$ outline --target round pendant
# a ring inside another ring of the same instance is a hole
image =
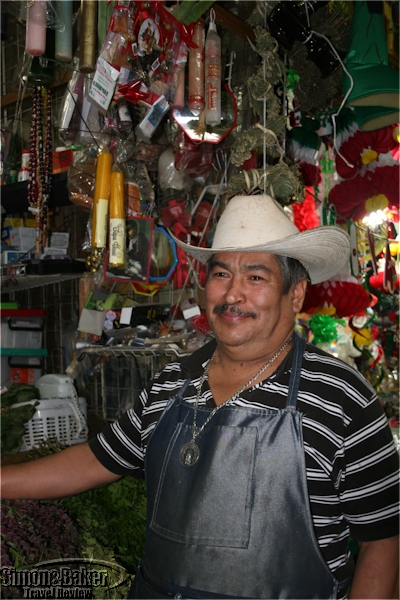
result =
[[[180,449],[179,459],[182,465],[188,467],[192,466],[196,463],[199,458],[200,452],[198,445],[194,442],[188,442]]]

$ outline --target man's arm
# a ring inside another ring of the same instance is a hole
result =
[[[355,572],[350,591],[349,598],[353,600],[356,599],[399,599],[399,536],[389,538],[380,540],[365,542],[359,542],[359,553],[357,559]]]
[[[90,449],[89,445],[85,443],[72,446],[54,454],[35,460],[15,465],[4,466],[1,470],[1,495],[3,499],[54,499],[74,495],[92,488],[104,486],[117,480],[121,477],[104,468]]]

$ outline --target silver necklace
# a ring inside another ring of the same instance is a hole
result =
[[[192,436],[191,441],[185,444],[180,450],[179,459],[182,465],[190,467],[194,465],[198,460],[200,455],[200,449],[195,440],[201,433],[219,409],[224,406],[231,403],[263,373],[278,357],[284,351],[293,338],[291,336],[280,349],[262,366],[260,370],[255,373],[245,385],[244,385],[226,401],[213,409],[201,427],[197,428],[197,410],[203,384],[208,374],[209,369],[217,351],[215,351],[207,364],[200,381],[195,401],[193,421],[191,430]]]

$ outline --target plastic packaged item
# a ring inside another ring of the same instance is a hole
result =
[[[211,126],[220,124],[221,120],[221,40],[217,32],[215,21],[215,11],[210,10],[211,18],[205,44],[205,87],[206,109],[206,124]]]
[[[26,150],[22,150],[21,163],[21,168],[29,168],[30,152],[29,150],[25,149]]]
[[[125,181],[125,187],[126,209],[126,216],[136,216],[140,215],[141,207],[141,194],[139,185],[135,181],[129,177]]]
[[[17,178],[18,182],[23,181],[27,181],[29,178],[29,167],[30,151],[28,150],[23,150],[22,153],[21,163],[21,167],[18,173],[18,177]],[[11,171],[10,174],[11,176]]]
[[[175,161],[174,164],[177,171],[186,173],[190,177],[194,179],[205,178],[211,170],[214,156],[214,152],[213,145],[206,143],[195,143],[180,129],[174,138],[172,147]]]
[[[162,2],[154,1],[146,3],[138,2],[137,4],[140,8],[137,13],[133,29],[134,41],[132,45],[133,56],[132,69],[136,75],[148,88],[159,96],[165,96],[168,102],[173,100],[177,80],[176,75],[181,69],[182,52],[186,50],[185,46],[190,40],[185,26],[172,15],[165,7]]]
[[[204,54],[205,36],[204,21],[200,19],[195,23],[193,34],[191,40],[197,47],[190,47],[189,52],[189,70],[188,93],[188,107],[192,114],[199,116],[204,108]]]
[[[135,2],[116,2],[114,8],[110,21],[107,34],[104,40],[99,56],[105,59],[107,62],[116,67],[123,67],[130,70],[133,55],[132,52],[132,40],[133,20],[136,9]]]
[[[133,130],[133,125],[132,118],[129,111],[128,103],[123,99],[118,102],[117,111],[117,116],[118,128],[122,134],[126,134]]]
[[[184,190],[188,183],[187,178],[183,172],[179,172],[175,167],[175,158],[173,148],[169,147],[160,155],[158,163],[159,175],[159,185],[162,191],[164,191],[169,188],[177,190]]]
[[[76,58],[73,65],[74,70],[71,78],[69,82],[61,104],[58,119],[60,137],[66,144],[71,145],[76,141],[80,127],[84,87],[85,76],[79,72],[79,62]]]
[[[89,146],[79,150],[74,151],[73,161],[68,173],[67,185],[69,194],[70,201],[77,206],[85,210],[90,211],[93,203],[94,187],[96,167],[95,164],[96,152]]]

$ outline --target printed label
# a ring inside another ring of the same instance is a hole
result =
[[[125,261],[125,219],[113,218],[110,221],[109,246],[109,266],[123,266]]]
[[[95,238],[94,241],[94,246],[98,248],[104,248],[106,244],[108,215],[109,201],[106,199],[99,199],[96,208],[96,225],[94,233]]]

